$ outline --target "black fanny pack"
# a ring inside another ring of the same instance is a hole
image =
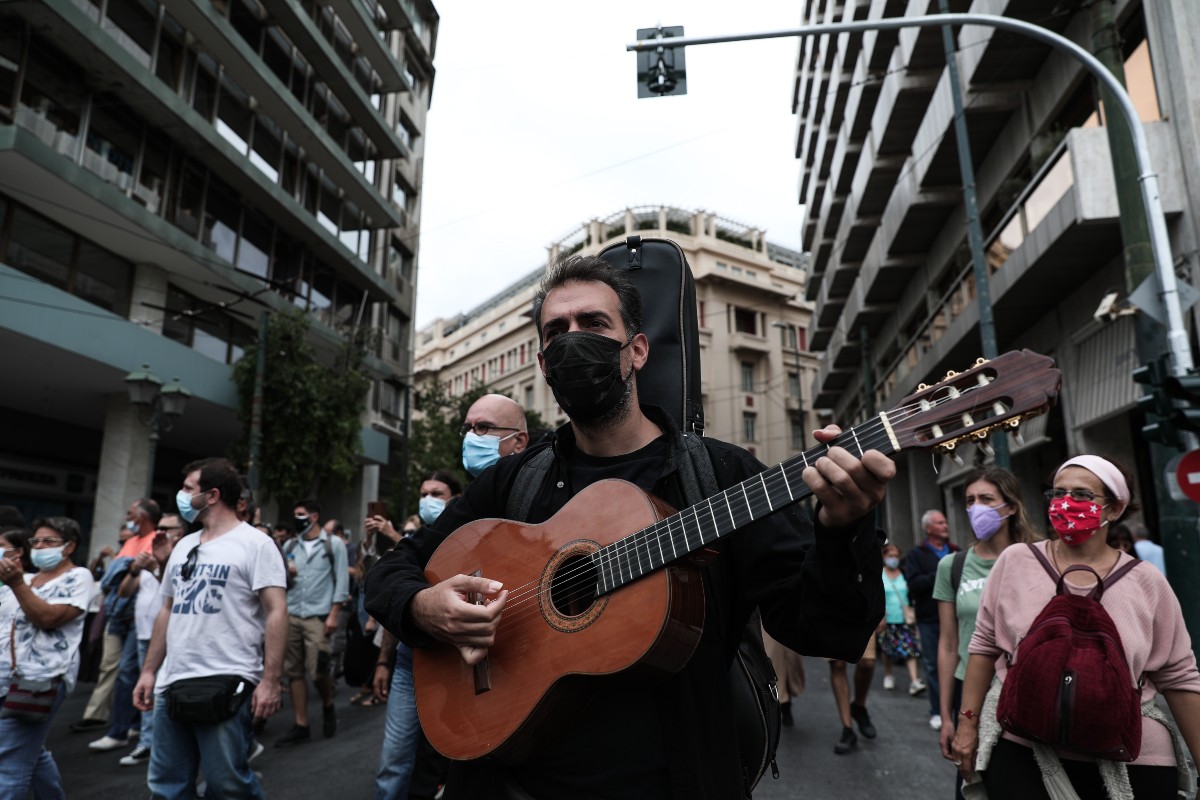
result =
[[[216,723],[225,721],[237,713],[246,699],[256,687],[240,675],[215,675],[175,681],[167,690],[167,712],[171,720],[184,723]]]

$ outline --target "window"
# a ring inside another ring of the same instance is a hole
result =
[[[790,445],[792,450],[803,450],[804,442],[804,433],[802,421],[794,417],[789,420],[790,432]]]
[[[787,375],[787,391],[789,397],[798,398],[800,397],[800,381],[797,373],[789,371]]]
[[[699,327],[703,328],[707,327],[706,318],[706,306],[705,301],[702,300],[698,302]]]
[[[755,364],[752,362],[740,362],[741,389],[745,392],[752,392],[756,389],[754,385],[755,379]]]
[[[734,310],[734,330],[738,332],[757,335],[757,315],[754,311],[735,307]]]
[[[526,385],[524,389],[524,406],[528,409],[533,407],[534,401],[534,390],[532,385]]]
[[[749,412],[743,412],[742,418],[743,426],[743,441],[748,442],[754,442],[757,440],[756,433],[756,414]]]

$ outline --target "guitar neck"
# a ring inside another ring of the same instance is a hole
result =
[[[606,594],[699,549],[753,522],[810,496],[812,491],[802,479],[803,470],[827,454],[831,447],[839,446],[861,458],[865,451],[873,449],[890,456],[900,450],[886,413],[881,413],[866,422],[845,431],[829,443],[816,446],[688,508],[598,550],[590,556],[597,575],[597,594]]]

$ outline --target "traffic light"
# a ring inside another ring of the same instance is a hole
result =
[[[638,29],[637,41],[656,39],[661,40],[657,46],[637,51],[637,81],[639,98],[686,94],[686,73],[684,53],[684,47],[671,47],[666,44],[667,40],[684,36],[684,26],[674,26]]]
[[[1137,406],[1145,415],[1146,423],[1142,428],[1143,436],[1147,439],[1175,449],[1182,449],[1182,443],[1174,423],[1175,405],[1167,389],[1167,381],[1170,377],[1169,371],[1165,357],[1160,357],[1133,371],[1132,376],[1133,382],[1146,385],[1146,392],[1137,402]]]
[[[1194,368],[1187,375],[1179,376],[1168,376],[1164,384],[1166,392],[1170,397],[1182,401],[1182,405],[1174,407],[1172,416],[1174,428],[1195,432],[1200,430],[1200,376]]]

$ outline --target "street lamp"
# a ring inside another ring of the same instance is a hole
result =
[[[153,488],[153,473],[160,432],[168,432],[183,413],[192,393],[182,385],[178,377],[166,386],[150,369],[149,365],[143,364],[140,370],[131,371],[124,379],[130,400],[136,409],[139,421],[150,429],[147,465],[146,497],[151,497]]]

